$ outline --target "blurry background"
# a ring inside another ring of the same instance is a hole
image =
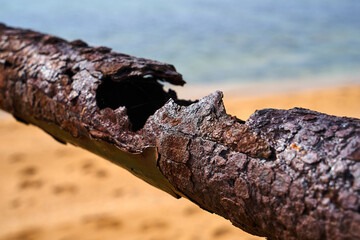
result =
[[[140,0],[128,1],[106,0],[97,1],[79,0],[46,1],[40,0],[20,0],[2,1],[0,9],[0,21],[12,26],[29,28],[59,36],[68,40],[83,39],[91,45],[102,45],[110,47],[117,51],[174,64],[189,84],[222,84],[226,83],[237,84],[252,82],[283,81],[300,81],[315,77],[323,80],[325,84],[344,76],[360,76],[360,2],[356,0],[312,0],[294,1],[282,0],[272,1],[264,0],[250,1],[225,0],[221,1],[209,0]],[[312,80],[306,84],[315,84]]]
[[[111,47],[115,51],[170,63],[174,65],[188,83],[184,90],[176,88],[180,96],[186,98],[199,98],[216,89],[225,91],[225,102],[228,112],[244,119],[257,109],[268,107],[280,108],[305,107],[332,114],[360,118],[360,2],[356,0],[307,0],[299,1],[279,0],[275,1],[261,0],[225,0],[221,1],[209,0],[140,0],[127,1],[105,0],[97,1],[73,0],[51,1],[31,0],[0,0],[0,21],[10,26],[27,28],[59,36],[68,40],[81,39],[95,46],[101,45]],[[121,169],[91,154],[71,146],[62,146],[34,127],[28,127],[15,122],[7,114],[0,113],[0,239],[181,239],[257,239],[231,226],[226,220],[203,211],[184,199],[178,200],[142,182]]]

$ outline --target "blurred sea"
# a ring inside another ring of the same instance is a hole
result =
[[[326,85],[335,78],[360,83],[360,0],[278,0],[274,1],[264,0],[224,0],[220,1],[210,0],[134,0],[130,1],[104,0],[99,1],[79,0],[44,1],[40,0],[0,0],[0,21],[8,25],[32,29],[56,35],[68,40],[83,39],[91,45],[101,45],[111,47],[115,51],[157,60],[174,64],[189,84],[240,84],[291,81],[298,82],[302,79],[323,79]],[[303,84],[313,84],[314,81],[308,81]]]

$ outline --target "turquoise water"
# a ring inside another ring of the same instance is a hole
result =
[[[300,1],[290,0],[224,0],[220,1],[210,0],[174,0],[170,1],[160,0],[138,0],[126,1],[106,0],[96,1],[74,0],[49,1],[31,0],[0,0],[0,21],[13,26],[28,28],[57,35],[69,40],[82,39],[93,45],[102,45],[111,47],[116,51],[172,63],[189,83],[236,83],[268,81],[273,80],[300,81],[297,79],[322,76],[327,77],[346,75],[360,76],[360,0],[304,0]]]

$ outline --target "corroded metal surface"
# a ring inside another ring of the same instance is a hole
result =
[[[204,132],[200,130],[208,124],[215,124],[224,116],[221,93],[217,92],[186,108],[178,106],[174,103],[168,103],[152,117],[152,131],[160,125],[161,131],[158,143],[160,156],[159,165],[164,175],[184,194],[203,208],[221,215],[231,220],[234,225],[256,235],[266,236],[271,239],[358,239],[360,235],[359,193],[360,189],[360,120],[331,116],[304,109],[279,110],[267,109],[255,112],[244,124],[255,136],[257,143],[248,142],[248,150],[235,148],[231,145],[219,142],[210,137],[214,132]],[[269,157],[267,148],[262,145],[263,141],[267,142],[273,152]],[[260,151],[256,154],[249,154],[254,147]],[[185,117],[184,112],[197,114]],[[171,134],[164,129],[172,129]],[[245,139],[250,139],[245,133]]]
[[[184,196],[205,209],[229,219],[234,225],[254,234],[274,239],[360,239],[360,120],[331,116],[304,109],[279,110],[267,109],[257,111],[245,122],[227,114],[223,105],[221,92],[216,92],[195,102],[178,100],[175,91],[164,91],[158,80],[180,85],[185,83],[172,65],[112,52],[106,47],[94,48],[79,40],[71,42],[27,30],[15,29],[0,25],[0,108],[12,113],[18,120],[39,126],[61,142],[69,142],[89,150],[122,166],[151,184],[177,197]]]
[[[185,83],[172,65],[112,52],[108,48],[102,47],[93,48],[81,41],[68,42],[62,39],[28,30],[16,29],[0,25],[0,107],[13,114],[16,119],[39,126],[61,142],[69,142],[94,152],[120,165],[151,184],[178,197],[173,188],[159,171],[156,165],[156,150],[143,137],[133,131],[132,126],[144,124],[145,118],[135,110],[142,102],[147,112],[151,114],[171,97],[177,99],[172,91],[165,92],[157,80],[167,81],[173,84],[181,85]],[[158,95],[146,94],[141,86],[149,86]],[[129,117],[129,112],[140,119],[131,123]],[[131,109],[121,106],[121,102],[125,103]],[[111,90],[126,89],[118,93]],[[127,99],[134,99],[128,104]],[[114,101],[119,106],[114,106]]]

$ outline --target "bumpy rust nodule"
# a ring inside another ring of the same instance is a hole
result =
[[[0,24],[0,108],[13,114],[16,119],[39,126],[61,142],[69,142],[89,150],[127,169],[138,177],[176,197],[184,196],[208,211],[216,213],[228,219],[236,226],[256,235],[265,236],[271,239],[360,239],[360,120],[331,116],[300,108],[288,110],[265,109],[256,112],[245,122],[226,114],[221,92],[216,92],[195,102],[178,99],[175,92],[171,90],[165,91],[159,82],[164,81],[177,85],[186,83],[172,65],[112,52],[108,47],[91,47],[81,40],[69,42],[56,37],[22,29],[12,28]]]

